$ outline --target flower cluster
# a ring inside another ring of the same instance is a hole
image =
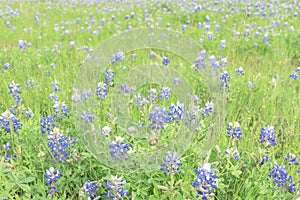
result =
[[[259,141],[261,143],[263,143],[267,142],[267,145],[275,146],[276,144],[276,132],[273,126],[268,126],[263,128],[262,128]]]
[[[230,74],[226,71],[224,71],[221,75],[220,80],[221,78],[222,84],[221,86],[224,88],[227,88],[228,90],[227,89],[228,93],[230,90],[228,89],[229,87],[230,78]]]
[[[14,81],[14,79],[11,84],[8,86],[9,90],[8,94],[12,94],[13,98],[14,96],[14,101],[17,103],[15,104],[19,104],[21,101],[21,99],[19,95],[20,94],[22,93],[20,89],[19,91],[20,84],[16,84]]]
[[[124,197],[128,196],[129,192],[123,188],[126,184],[126,180],[122,181],[122,177],[112,176],[111,175],[111,179],[108,182],[104,184],[104,187],[108,189],[109,190],[107,194],[104,195],[104,198],[108,198],[119,199],[126,198]]]
[[[105,82],[108,86],[112,86],[114,82],[114,72],[110,70],[107,70],[105,76]]]
[[[166,110],[166,109],[158,107],[157,107],[153,109],[153,110],[149,115],[149,119],[150,123],[149,127],[154,130],[158,131],[165,128],[164,125],[164,123],[168,123],[169,121],[168,114]]]
[[[238,162],[240,157],[240,155],[238,151],[236,150],[238,149],[235,149],[231,148],[225,151],[226,155],[228,158],[232,158],[233,157],[236,162]]]
[[[269,177],[273,179],[273,182],[276,187],[283,188],[287,188],[290,193],[294,193],[296,192],[295,185],[293,182],[292,176],[289,176],[287,173],[285,165],[284,165],[280,167],[276,162],[273,166],[269,175]]]
[[[7,133],[11,133],[11,127],[13,127],[13,129],[14,133],[18,133],[18,130],[21,129],[22,125],[19,120],[16,119],[15,116],[12,112],[8,110],[1,114],[0,118],[1,128]]]
[[[125,57],[125,56],[124,52],[121,51],[119,52],[118,53],[111,56],[111,62],[112,64],[116,64],[120,62],[124,61]]]
[[[211,165],[210,163],[206,163],[199,169],[195,170],[197,177],[196,181],[192,183],[192,186],[196,189],[197,193],[196,198],[202,197],[203,200],[207,199],[213,196],[214,194],[214,189],[218,188],[217,187],[217,180],[218,176],[216,176],[214,171],[211,169]]]
[[[45,175],[44,176],[46,179],[45,184],[50,187],[51,187],[50,191],[49,192],[50,196],[53,196],[57,191],[56,183],[61,177],[62,173],[57,170],[55,171],[56,170],[52,167],[50,167],[49,170],[47,170]]]
[[[285,158],[286,162],[287,160],[289,165],[294,165],[292,164],[296,165],[299,165],[299,162],[295,159],[297,159],[296,155],[291,153],[288,153],[287,157]]]
[[[10,143],[7,143],[3,145],[5,153],[4,160],[5,162],[9,162],[12,158],[13,159],[18,157],[13,153],[11,153],[12,151]]]
[[[80,96],[79,89],[74,89],[73,96],[72,94],[71,101],[75,103],[79,102],[83,103],[87,101],[86,100],[90,97],[93,97],[94,96],[92,90],[90,89],[87,90],[83,89],[81,93],[81,94]]]
[[[110,153],[113,158],[118,158],[116,159],[120,160],[122,159],[127,160],[126,154],[127,156],[127,151],[130,147],[130,145],[126,143],[122,143],[124,139],[124,138],[117,136],[116,137],[116,141],[112,141],[109,147],[111,149]]]
[[[87,124],[88,124],[94,121],[94,115],[92,113],[85,111],[83,111],[81,115],[81,119]]]
[[[170,121],[178,121],[176,122],[183,120],[184,113],[185,109],[184,111],[184,105],[178,102],[177,101],[177,105],[173,104],[169,107],[170,110],[168,114],[170,117]]]
[[[107,84],[102,82],[99,82],[97,86],[96,92],[97,96],[97,99],[100,100],[107,98],[108,91],[107,90]]]
[[[227,130],[227,135],[228,133],[227,137],[238,138],[238,139],[242,139],[242,131],[240,127],[240,124],[237,122],[234,123],[234,124],[230,122],[228,125]]]
[[[60,90],[59,84],[55,79],[55,81],[51,83],[52,88],[53,92],[59,92]]]
[[[110,134],[111,134],[112,130],[110,127],[106,126],[101,129],[101,132],[107,139]]]
[[[66,116],[67,118],[68,114],[68,110],[69,110],[65,103],[66,102],[62,102],[56,101],[55,102],[52,108],[54,109],[54,116],[57,117],[62,116]]]
[[[180,173],[182,171],[177,167],[182,166],[182,164],[179,159],[179,157],[178,157],[176,152],[175,151],[172,155],[169,151],[168,154],[166,158],[164,159],[164,163],[163,167],[160,168],[160,170],[165,171],[170,174],[174,172],[176,173]]]
[[[76,143],[76,142],[74,138],[66,138],[62,133],[62,131],[57,128],[54,128],[50,133],[47,138],[48,140],[48,146],[55,159],[60,162],[66,162],[69,157],[69,153],[68,151],[69,149],[74,147],[74,143]]]
[[[204,106],[203,110],[202,111],[202,116],[205,117],[209,116],[211,113],[212,115],[212,113],[214,109],[214,103],[212,102],[207,102]]]
[[[260,167],[270,160],[269,156],[264,156],[262,160],[259,165]]]
[[[166,99],[167,100],[171,99],[170,98],[170,94],[171,96],[170,92],[170,88],[166,87],[163,87],[161,91],[160,92],[160,100]]]
[[[98,191],[97,191],[99,187],[96,182],[92,182],[89,180],[85,182],[80,192],[86,196],[88,200],[90,200],[96,197],[98,193]]]
[[[42,135],[43,135],[47,132],[49,135],[50,133],[53,129],[55,127],[54,123],[57,122],[57,121],[52,118],[53,117],[49,115],[48,117],[45,117],[40,120],[40,123]]]
[[[168,66],[170,63],[170,61],[168,57],[163,57],[163,59],[162,64],[166,66]]]
[[[244,72],[243,67],[242,69],[241,67],[237,69],[236,72],[237,75],[244,75]]]

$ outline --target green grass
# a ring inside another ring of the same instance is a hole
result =
[[[170,187],[170,180],[167,174],[159,169],[146,172],[124,171],[115,169],[116,163],[109,167],[101,158],[101,154],[94,155],[99,149],[94,145],[87,146],[86,142],[95,142],[93,137],[85,140],[83,131],[85,127],[77,128],[73,104],[70,100],[82,64],[88,54],[81,47],[86,46],[94,50],[114,35],[122,33],[130,26],[133,28],[150,27],[144,20],[144,9],[133,3],[132,10],[126,10],[123,2],[118,7],[102,4],[98,6],[68,5],[63,4],[50,6],[46,3],[8,3],[1,2],[0,35],[0,114],[16,105],[13,98],[8,92],[12,80],[20,85],[23,110],[16,115],[23,125],[18,134],[9,134],[0,129],[0,146],[10,142],[13,152],[18,158],[5,162],[5,149],[0,147],[0,198],[17,199],[48,199],[48,187],[45,183],[44,175],[51,166],[63,173],[57,184],[58,191],[52,199],[76,199],[83,198],[79,191],[86,180],[99,181],[99,195],[101,200],[108,191],[102,185],[114,175],[122,176],[127,182],[125,187],[129,192],[128,199],[194,199],[197,193],[191,185],[197,178],[194,170],[200,168],[204,162],[210,162],[218,177],[218,188],[215,192],[215,199],[291,199],[299,192],[299,166],[289,166],[284,159],[289,152],[300,156],[300,87],[299,80],[295,81],[288,77],[300,66],[299,26],[300,18],[292,17],[281,20],[280,26],[270,33],[271,25],[270,18],[265,19],[260,16],[247,17],[244,12],[230,13],[230,7],[226,7],[228,18],[225,25],[221,22],[226,14],[203,11],[192,15],[172,4],[155,4],[146,8],[154,21],[152,25],[159,23],[159,28],[167,28],[169,23],[172,29],[181,32],[181,27],[187,20],[191,22],[183,35],[194,39],[201,49],[205,49],[208,55],[227,57],[228,62],[226,69],[230,74],[230,92],[224,94],[225,107],[222,126],[216,142],[211,148],[209,154],[202,156],[203,140],[214,118],[205,119],[199,131],[193,136],[191,145],[180,156],[182,173],[174,175],[173,182],[179,181],[173,192],[162,191],[158,186]],[[127,72],[139,66],[161,63],[162,57],[167,56],[171,60],[170,68],[175,70],[190,82],[191,87],[201,100],[199,107],[212,99],[212,94],[200,73],[195,72],[189,61],[179,55],[159,49],[151,49],[157,57],[149,59],[149,49],[137,49],[131,52],[126,52],[126,59],[122,64],[108,66],[115,71],[115,83],[119,83]],[[76,138],[75,148],[77,153],[70,152],[71,156],[66,163],[54,163],[48,147],[47,135],[42,136],[40,128],[40,119],[53,114],[53,102],[49,102],[49,96],[52,91],[51,83],[57,79],[61,90],[58,94],[60,102],[64,101],[69,109],[70,116],[59,119],[57,126],[67,136]],[[180,136],[180,132],[174,124],[167,126],[165,132],[160,135],[155,145],[151,145],[149,140],[133,138],[124,131],[118,123],[114,124],[106,116],[110,109],[110,99],[105,99],[95,110],[100,120],[96,127],[111,126],[113,134],[109,137],[122,136],[138,152],[153,152]],[[272,179],[268,179],[269,170],[275,162],[287,165],[287,173],[292,176],[297,190],[296,194],[291,194],[285,189],[281,189],[274,186]],[[277,146],[267,147],[258,142],[261,129],[269,125],[275,126]],[[221,27],[220,33],[215,31],[215,26],[211,24],[214,40],[208,42],[206,30],[197,28],[198,22],[204,22],[206,14]],[[238,141],[227,138],[226,128],[228,123],[238,121],[243,131],[242,140]],[[133,120],[148,119],[149,111],[155,105],[148,105],[143,113],[136,109],[129,110]],[[259,27],[267,26],[270,39],[269,46],[262,42],[264,31],[258,39],[253,36]],[[241,156],[239,162],[226,158],[225,151],[232,147],[236,148]],[[167,108],[171,103],[176,103],[179,97],[172,92],[170,101],[156,102],[159,106]],[[138,89],[146,96],[148,89],[156,87],[158,91],[164,86],[150,83]],[[251,25],[256,22],[256,27],[251,29],[252,37],[247,38],[242,35],[246,24]],[[27,47],[25,52],[21,52],[18,47],[18,40],[25,40],[31,43],[33,47]],[[20,14],[16,17],[5,16],[7,4],[14,10],[18,9]],[[176,10],[178,14],[158,14],[164,7]],[[29,108],[35,113],[33,119],[27,119],[23,113]],[[266,154],[272,160],[261,167],[259,163]],[[238,76],[234,71],[241,66],[245,72],[245,76]],[[295,28],[294,33],[283,27],[284,21]],[[30,89],[26,89],[26,80],[33,80],[35,85]],[[220,40],[226,40],[226,50],[220,50]],[[232,34],[233,29],[242,33],[239,39]],[[89,14],[92,14],[97,25],[91,25]],[[134,19],[124,20],[132,12],[136,13]],[[70,50],[69,41],[75,41],[75,49]],[[97,132],[98,146],[104,138]],[[6,63],[10,63],[10,69],[5,71],[2,67]],[[5,27],[8,20],[16,30]],[[62,25],[67,30],[72,30],[70,35],[61,30]],[[99,25],[101,29],[96,36],[92,35]],[[133,52],[137,57],[134,62],[129,58]],[[114,13],[105,11],[104,7],[115,9]],[[40,19],[39,25],[33,20],[36,14]],[[59,53],[52,51],[54,45],[58,45]],[[102,18],[106,19],[106,25],[99,23]],[[55,23],[59,28],[58,32],[54,31]],[[253,84],[252,88],[248,87],[248,80]],[[275,73],[283,77],[275,79]],[[105,81],[104,75],[97,80]],[[113,14],[117,20],[110,20]],[[282,8],[278,11],[283,14],[285,12]],[[278,20],[279,16],[274,16],[274,20]],[[163,20],[160,24],[157,16]],[[203,37],[203,43],[197,42]],[[75,22],[80,17],[80,24]],[[88,32],[89,25],[93,31]],[[83,26],[86,32],[80,31]],[[124,12],[116,11],[124,8]],[[45,21],[48,26],[42,26]],[[68,22],[68,27],[62,23]],[[254,46],[255,41],[259,47]],[[83,25],[88,21],[88,26]],[[55,67],[50,67],[53,62]],[[123,70],[124,65],[128,70]]]

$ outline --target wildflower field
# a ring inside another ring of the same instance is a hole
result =
[[[2,0],[0,6],[0,199],[120,199],[153,200],[176,199],[180,200],[195,199],[262,199],[300,199],[300,167],[298,162],[300,154],[300,8],[300,2],[295,0],[230,0],[226,1],[192,0],[112,0],[18,1]]]

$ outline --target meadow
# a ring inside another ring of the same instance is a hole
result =
[[[197,199],[262,199],[298,199],[300,192],[300,169],[299,165],[300,145],[300,2],[292,0],[204,1],[143,0],[129,1],[125,0],[71,1],[12,1],[0,1],[0,199],[147,199],[151,200],[176,199],[180,200]]]

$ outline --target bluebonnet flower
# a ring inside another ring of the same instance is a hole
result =
[[[264,162],[267,162],[271,159],[267,156],[263,157],[263,158],[259,165],[260,167],[266,163]]]
[[[273,126],[268,126],[263,128],[262,128],[259,141],[261,143],[263,143],[267,142],[267,145],[275,146],[276,144],[276,132]]]
[[[297,67],[296,72],[300,74],[300,67]]]
[[[47,170],[45,175],[44,176],[46,179],[45,184],[50,187],[51,187],[50,191],[49,192],[50,196],[53,196],[57,191],[56,183],[61,177],[62,173],[57,170],[56,170],[52,167],[50,167],[49,170]]]
[[[69,43],[70,47],[71,50],[75,48],[75,42],[74,41],[70,41],[70,45]]]
[[[166,110],[167,109],[157,107],[153,109],[153,110],[149,115],[149,119],[150,123],[149,127],[154,130],[159,131],[160,129],[164,129],[164,123],[168,123],[169,121],[168,116],[167,118],[168,114]]]
[[[8,86],[9,90],[8,94],[12,94],[12,96],[13,96],[16,103],[17,104],[19,104],[21,100],[20,96],[18,95],[22,93],[20,89],[19,91],[20,84],[16,84],[14,81],[14,79],[11,84]]]
[[[263,38],[263,42],[267,44],[269,41],[269,39],[268,34],[265,34]]]
[[[119,52],[118,53],[111,56],[111,62],[112,64],[116,64],[120,62],[124,61],[125,57],[125,54],[121,51]]]
[[[58,95],[57,94],[53,92],[53,93],[50,94],[49,97],[50,102],[54,101],[58,101]]]
[[[80,192],[86,196],[88,200],[90,200],[96,197],[97,196],[99,187],[96,182],[92,182],[89,180],[85,182]]]
[[[27,118],[32,118],[33,117],[33,113],[31,109],[29,108],[25,113]]]
[[[225,71],[221,74],[220,78],[222,82],[222,85],[221,86],[225,88],[229,88],[230,76],[230,74],[226,71]],[[227,91],[229,92],[231,90],[228,89]]]
[[[249,37],[250,35],[250,30],[248,29],[246,29],[244,33],[245,38],[246,37]]]
[[[14,154],[9,152],[12,152],[12,149],[10,143],[7,143],[3,145],[5,153],[4,160],[6,162],[8,162],[12,159],[14,159],[18,157]]]
[[[34,81],[32,80],[27,80],[26,83],[26,89],[30,89],[34,87]]]
[[[81,119],[87,124],[88,124],[94,121],[94,115],[92,113],[85,111],[83,111],[81,115]]]
[[[26,47],[30,47],[32,45],[26,41],[20,40],[19,39],[18,44],[19,48],[21,52],[25,52],[26,51]]]
[[[170,61],[168,57],[163,57],[163,59],[162,64],[166,66],[168,66],[170,63]]]
[[[288,153],[287,157],[284,159],[289,162],[287,163],[290,165],[294,164],[295,165],[299,165],[299,162],[296,160],[297,158],[295,154]]]
[[[196,189],[197,193],[196,198],[202,197],[201,198],[204,200],[205,200],[213,196],[214,196],[214,190],[217,189],[217,180],[218,176],[215,173],[211,168],[211,164],[210,163],[206,163],[199,169],[195,170],[197,177],[196,181],[192,183],[192,186]]]
[[[41,131],[43,136],[46,132],[49,134],[50,134],[50,133],[55,127],[54,123],[56,122],[58,122],[51,117],[53,116],[47,116],[49,117],[42,118],[40,121]]]
[[[169,151],[168,154],[166,158],[164,159],[164,163],[163,167],[160,168],[160,170],[165,171],[166,171],[166,172],[171,174],[175,172],[176,173],[180,173],[181,171],[178,167],[182,166],[182,163],[180,161],[179,157],[178,157],[176,152],[172,153],[172,155]]]
[[[292,73],[289,77],[293,79],[293,80],[297,80],[298,78],[298,77],[297,73]]]
[[[170,93],[170,88],[167,87],[163,87],[160,92],[160,100],[167,99],[165,100],[169,100],[171,94]]]
[[[179,103],[178,101],[177,104],[172,104],[169,108],[170,110],[168,114],[170,117],[170,121],[178,121],[176,122],[183,120],[184,113],[185,109],[184,111],[184,105]]]
[[[157,90],[155,89],[150,89],[148,92],[149,95],[147,99],[148,99],[148,101],[154,102],[156,100],[157,96]]]
[[[215,27],[217,33],[218,32],[220,31],[220,25],[217,24]]]
[[[18,130],[20,130],[22,126],[22,125],[19,120],[16,119],[13,113],[12,113],[8,110],[3,113],[2,113],[0,117],[1,127],[7,133],[11,133],[11,125],[12,125],[14,133],[18,134]]]
[[[117,136],[116,137],[116,141],[112,141],[109,147],[111,149],[110,153],[113,158],[118,158],[116,159],[120,160],[122,159],[127,160],[127,157],[126,157],[128,149],[130,148],[130,145],[126,143],[122,143],[124,139],[124,138]]]
[[[67,138],[63,135],[61,130],[57,128],[53,128],[53,129],[47,137],[48,141],[48,146],[50,149],[50,151],[55,159],[60,162],[66,162],[69,157],[69,152],[67,151],[71,149],[69,148],[73,148],[73,144],[76,143],[75,139],[73,138]]]
[[[5,70],[9,70],[9,69],[11,65],[9,63],[5,63],[3,66],[4,71]]]
[[[126,180],[122,181],[122,176],[118,178],[117,176],[111,176],[111,178],[108,182],[104,184],[104,187],[108,189],[109,190],[107,194],[104,195],[104,198],[122,199],[128,196],[129,192],[123,188],[126,184]]]
[[[243,67],[242,69],[241,67],[236,70],[237,75],[244,75],[244,72]]]
[[[202,116],[205,117],[209,116],[213,111],[214,109],[214,103],[212,102],[207,102],[204,106],[202,110]]]
[[[240,155],[238,151],[236,150],[238,149],[229,148],[231,149],[227,149],[225,152],[225,153],[228,158],[232,158],[233,157],[236,162],[238,162],[240,157]]]
[[[211,21],[209,16],[206,16],[206,23],[209,24],[210,24],[210,20]]]
[[[149,58],[152,59],[150,58],[154,58],[155,55],[153,51],[152,50],[149,54]]]
[[[55,81],[51,83],[52,88],[54,92],[59,92],[60,91],[59,84],[56,80]]]
[[[221,40],[220,47],[222,51],[226,46],[226,41],[225,40]]]
[[[231,123],[228,124],[227,131],[228,136],[226,137],[239,138],[237,139],[242,139],[242,131],[240,127],[240,124],[237,122],[235,122],[234,125]]]
[[[110,134],[111,134],[112,130],[110,127],[106,126],[101,129],[101,132],[107,139]]]
[[[114,72],[111,70],[107,70],[105,76],[106,83],[108,86],[112,86],[114,82]]]
[[[295,186],[296,185],[292,183],[292,176],[289,176],[287,173],[285,165],[284,165],[280,167],[276,162],[273,166],[269,175],[269,177],[273,179],[273,182],[276,187],[282,188],[286,187],[288,189],[290,193],[295,193],[296,191]]]
[[[128,87],[128,86],[124,84],[125,85],[120,85],[119,88],[120,89],[119,93],[122,92],[124,94],[128,94],[134,91],[133,89]]]
[[[149,103],[148,99],[142,97],[142,93],[141,92],[137,92],[134,98],[135,98],[136,103],[136,107],[138,108],[143,106]]]
[[[228,63],[227,58],[222,58],[221,61],[221,65],[224,69],[226,67],[227,63]]]
[[[107,87],[106,83],[100,82],[99,82],[97,86],[96,92],[98,101],[100,98],[101,100],[107,98],[108,90],[107,92]]]
[[[209,41],[213,40],[212,39],[212,35],[213,37],[212,32],[208,32],[207,35]]]
[[[54,116],[57,117],[62,116],[66,116],[67,118],[68,114],[68,108],[65,103],[66,102],[62,102],[56,101],[55,102],[52,108],[54,109]]]
[[[177,78],[174,78],[173,80],[173,84],[177,86],[181,84],[181,80]]]

